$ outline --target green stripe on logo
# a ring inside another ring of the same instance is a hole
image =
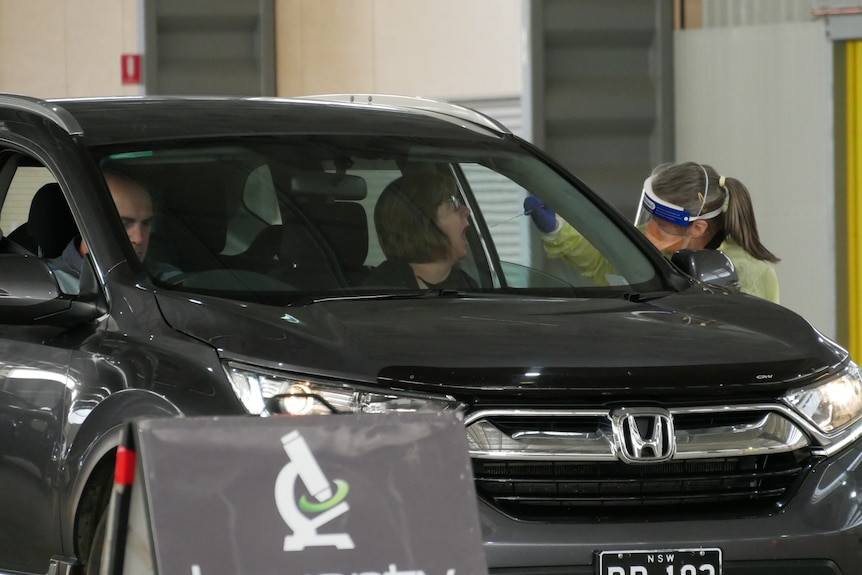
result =
[[[336,493],[329,499],[325,501],[317,503],[308,500],[307,495],[302,495],[299,500],[299,509],[307,513],[320,513],[333,507],[345,499],[349,490],[349,484],[345,481],[340,479],[336,479],[332,482],[336,485]]]

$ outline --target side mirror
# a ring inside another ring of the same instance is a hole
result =
[[[103,314],[105,306],[93,302],[93,298],[80,298],[63,294],[54,275],[46,262],[35,256],[12,254],[0,254],[0,324],[11,325],[71,325],[90,322]]]
[[[671,256],[671,261],[684,272],[695,279],[703,283],[715,285],[739,291],[738,278],[734,265],[724,253],[716,250],[698,250],[684,249],[676,252]]]

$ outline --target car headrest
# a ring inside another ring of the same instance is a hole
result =
[[[42,186],[36,193],[32,199],[28,218],[27,231],[39,247],[41,256],[51,258],[60,256],[68,243],[79,233],[70,209],[58,183],[49,183]]]

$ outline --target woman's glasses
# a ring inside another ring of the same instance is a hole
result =
[[[460,197],[455,195],[451,195],[446,201],[450,203],[455,211],[459,211],[463,203]]]

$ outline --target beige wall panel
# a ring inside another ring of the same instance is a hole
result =
[[[517,94],[521,93],[522,40],[521,36],[522,0],[376,0],[374,4],[374,89],[378,92],[458,99]]]
[[[276,5],[277,20],[276,35],[278,39],[276,58],[278,96],[286,96],[341,92],[367,92],[373,89],[373,0],[280,0]],[[287,30],[282,30],[281,25],[287,25]]]
[[[518,95],[521,91],[521,0],[276,0],[276,41],[277,93],[281,96],[338,92],[373,92],[400,93],[452,99],[464,99]],[[0,0],[0,91],[24,93],[40,97],[142,94],[142,87],[121,84],[120,55],[140,52],[141,0]]]
[[[83,96],[95,96],[109,94],[122,94],[127,92],[121,82],[121,56],[125,51],[125,8],[128,2],[119,2],[115,0],[76,0],[72,3],[67,3],[66,19],[67,87],[66,93],[70,95]],[[93,27],[94,22],[99,22],[94,33],[88,33]]]
[[[801,314],[828,336],[836,337],[835,186],[833,166],[834,144],[832,73],[832,47],[822,22],[692,30],[675,33],[676,124],[677,159],[710,162],[720,173],[740,179],[750,190],[763,243],[782,260],[777,266],[782,303]]]
[[[55,0],[0,0],[0,91],[26,94],[38,97],[45,97],[65,94],[66,67],[65,52],[66,41],[65,14],[62,3]]]
[[[138,94],[142,90],[137,86],[123,86],[121,80],[121,54],[138,52],[138,0],[70,0],[66,2],[55,0],[0,0],[0,91],[22,93],[38,97],[49,97]]]
[[[518,95],[521,91],[521,0],[276,0],[276,56],[277,92],[280,97],[318,93],[394,93],[456,99]]]
[[[119,47],[121,53],[113,55],[116,72],[110,76],[110,65],[108,69],[109,79],[115,85],[119,84],[119,90],[115,93],[123,95],[138,95],[143,94],[143,85],[123,85],[122,81],[120,57],[124,54],[140,54],[144,59],[143,24],[143,0],[120,0],[121,10],[119,25],[122,31],[121,41]],[[143,60],[140,66],[145,67]],[[142,72],[142,83],[144,81]]]
[[[303,27],[301,22],[303,0],[275,0],[275,55],[276,77],[276,95],[281,96],[299,95],[304,93],[302,78],[303,61],[302,52],[302,38],[301,31]]]

